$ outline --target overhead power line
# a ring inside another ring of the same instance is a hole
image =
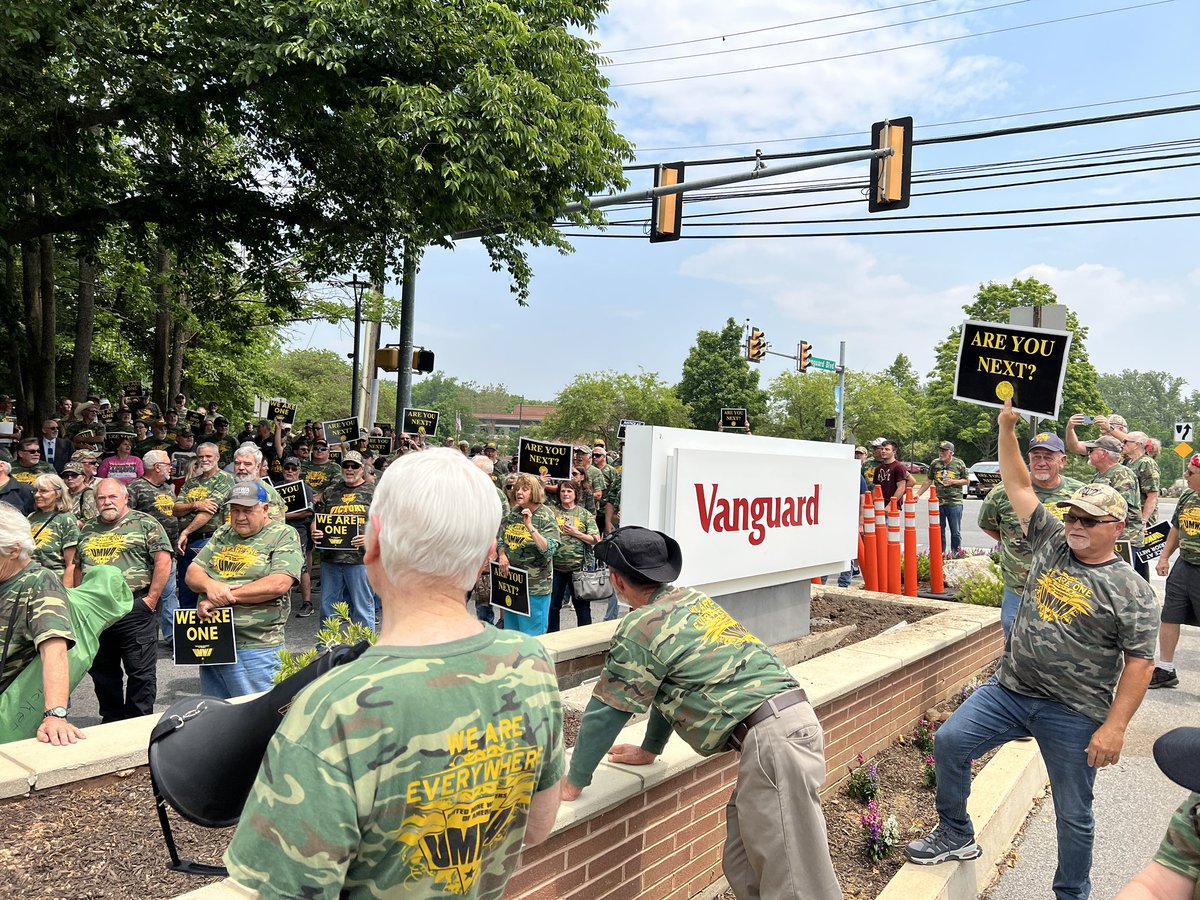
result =
[[[825,62],[837,61],[961,41],[968,39],[1018,31],[1055,24],[1092,18],[1100,16],[1153,7],[1175,2],[1175,0],[1153,0],[1149,2],[1097,11],[967,34],[923,41],[814,59],[717,72],[613,84],[614,88],[650,85],[728,76],[789,68]]]

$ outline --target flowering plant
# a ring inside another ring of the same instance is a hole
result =
[[[923,782],[925,787],[931,790],[935,789],[937,784],[937,777],[935,763],[935,758],[931,755],[926,755],[923,761]]]
[[[913,743],[917,750],[924,754],[929,754],[933,752],[934,746],[934,734],[936,725],[923,717],[918,723],[912,734]]]
[[[856,757],[856,766],[850,769],[850,775],[847,785],[847,793],[850,798],[862,803],[866,803],[872,801],[879,796],[880,788],[880,780],[876,763],[865,764],[864,754],[860,753]]]
[[[895,815],[890,815],[884,820],[875,800],[870,800],[867,811],[860,817],[864,838],[864,848],[869,858],[875,861],[881,860],[889,855],[900,842],[900,830]]]

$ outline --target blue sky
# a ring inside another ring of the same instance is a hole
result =
[[[763,328],[776,349],[792,353],[801,338],[813,344],[816,356],[836,358],[839,341],[846,341],[848,366],[877,372],[905,351],[923,377],[932,366],[934,349],[981,283],[1033,276],[1049,283],[1091,330],[1087,345],[1099,371],[1168,370],[1199,386],[1194,338],[1200,263],[1194,251],[1200,218],[1163,221],[952,234],[756,239],[687,240],[671,243],[579,237],[573,255],[534,251],[531,305],[518,308],[503,276],[492,273],[476,240],[426,255],[418,278],[415,340],[436,352],[438,369],[466,381],[503,384],[529,397],[549,399],[580,372],[653,370],[673,384],[699,329],[719,329],[730,316]],[[612,62],[718,51],[786,41],[794,43],[718,55],[608,68],[617,127],[640,148],[640,164],[865,144],[871,121],[912,114],[918,139],[1200,102],[1200,73],[1192,46],[1200,28],[1200,2],[1176,0],[1141,7],[1138,0],[870,0],[737,0],[660,0],[654,4],[614,0],[595,37]],[[1188,140],[1200,136],[1200,112],[914,149],[914,172]],[[936,197],[921,191],[993,183],[983,180],[914,187],[910,215],[1200,196],[1197,167]],[[889,222],[886,213],[842,229],[861,231],[1200,211],[1195,202],[1022,216]],[[350,351],[350,328],[319,325],[293,330],[291,344]],[[865,218],[866,200],[856,204],[760,214],[764,218]],[[833,225],[691,229],[685,217],[684,234],[840,230]],[[866,176],[866,162],[853,166],[778,177],[778,182]],[[935,127],[942,123],[1101,103],[1091,108]],[[690,178],[747,171],[750,164],[688,169]],[[752,73],[667,82],[670,77],[782,65]],[[770,356],[761,366],[764,385],[792,364]],[[1019,26],[1135,5],[1139,8],[1025,28]],[[612,219],[649,218],[649,209],[615,212]],[[627,49],[681,41],[696,42],[632,53]],[[635,172],[631,187],[649,187],[650,173]],[[723,208],[687,200],[684,212]],[[762,206],[802,202],[804,197],[777,197]],[[777,26],[831,16],[843,18],[783,28]],[[1186,146],[1134,154],[1197,152]],[[855,29],[873,29],[856,34],[796,41]],[[855,58],[795,64],[849,54]],[[1166,160],[1120,167],[1165,166]]]

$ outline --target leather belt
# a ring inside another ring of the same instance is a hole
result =
[[[808,700],[807,696],[803,688],[797,687],[781,693],[768,699],[758,708],[733,728],[727,740],[727,748],[736,751],[740,751],[749,732],[755,725],[771,717],[776,716],[783,710]]]

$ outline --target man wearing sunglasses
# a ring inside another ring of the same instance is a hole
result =
[[[1032,562],[1024,596],[995,678],[974,692],[936,733],[937,826],[932,833],[907,845],[906,856],[918,865],[973,859],[981,855],[967,811],[971,760],[1005,743],[1027,736],[1036,737],[1053,786],[1058,832],[1058,865],[1052,888],[1057,900],[1084,900],[1089,896],[1094,828],[1092,801],[1096,770],[1120,761],[1126,728],[1141,703],[1151,677],[1157,632],[1157,601],[1153,590],[1115,553],[1114,544],[1127,522],[1128,504],[1109,484],[1085,484],[1058,505],[1065,510],[1061,523],[1040,503],[1020,454],[1015,428],[1020,417],[1007,400],[999,416],[999,461],[1004,488],[1032,549]]]
[[[665,533],[629,525],[613,532],[595,546],[596,557],[608,566],[614,588],[632,610],[618,625],[602,672],[583,719],[568,774],[560,787],[564,801],[577,799],[607,750],[609,762],[647,766],[663,751],[673,729],[703,757],[733,749],[740,754],[736,787],[727,806],[727,835],[723,857],[724,872],[738,897],[820,900],[843,897],[831,861],[818,792],[825,779],[823,732],[805,693],[776,654],[748,632],[714,601],[696,589],[670,584],[682,570],[681,546]],[[650,716],[641,746],[612,744],[630,716],[646,711]]]
[[[321,619],[333,616],[333,603],[345,602],[350,606],[351,619],[373,629],[377,628],[374,593],[368,581],[363,556],[365,536],[362,532],[351,540],[351,550],[321,550]],[[355,450],[346,450],[342,456],[340,477],[323,490],[315,508],[315,512],[357,516],[364,531],[375,485],[366,481],[363,456]],[[324,536],[314,522],[312,529],[314,542],[319,544]]]

